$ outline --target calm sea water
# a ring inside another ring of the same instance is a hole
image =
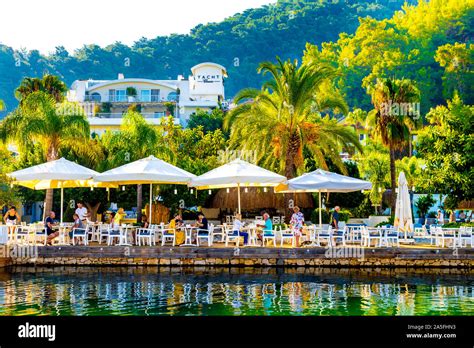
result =
[[[439,271],[420,271],[337,269],[194,269],[118,268],[28,268],[22,267],[0,272],[0,315],[137,315],[141,316],[154,315],[204,316],[219,315],[341,315],[345,316],[374,315],[474,315],[474,280],[473,273],[449,270]]]

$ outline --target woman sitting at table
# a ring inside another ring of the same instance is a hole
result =
[[[233,225],[233,235],[238,235],[244,238],[244,245],[247,245],[248,243],[248,236],[249,236],[248,232],[246,232],[242,231],[243,224],[241,220],[242,220],[242,215],[240,214],[236,214],[235,217]]]
[[[16,210],[16,208],[15,206],[11,206],[9,210],[5,215],[4,217],[4,221],[6,225],[16,225],[20,223],[20,217]]]
[[[184,243],[185,241],[185,234],[184,230],[180,229],[183,223],[182,220],[180,213],[177,213],[174,218],[170,221],[169,228],[172,229],[175,235],[175,242],[178,246]]]

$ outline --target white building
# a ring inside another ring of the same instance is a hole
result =
[[[224,102],[224,80],[227,76],[226,69],[221,65],[209,62],[205,62],[191,68],[191,75],[186,79],[181,75],[175,80],[155,80],[140,78],[125,78],[121,73],[116,80],[76,80],[72,85],[66,97],[69,101],[78,102],[84,109],[89,120],[92,132],[100,134],[105,131],[119,129],[122,120],[122,116],[133,103],[137,106],[149,123],[159,126],[164,116],[174,115],[175,123],[185,126],[191,114],[199,109],[210,110],[218,106],[220,102]]]

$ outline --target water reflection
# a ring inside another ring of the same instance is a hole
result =
[[[470,315],[474,314],[474,280],[471,271],[434,271],[417,272],[386,270],[367,271],[363,270],[321,269],[302,270],[222,269],[204,270],[120,268],[42,268],[38,269],[15,268],[0,277],[0,315]]]

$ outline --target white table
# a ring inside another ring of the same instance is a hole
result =
[[[188,225],[181,228],[184,228],[185,234],[185,240],[184,244],[179,245],[181,246],[198,246],[192,242],[193,236],[193,232],[197,232],[198,228],[198,227]]]
[[[121,246],[132,246],[128,241],[128,234],[132,232],[132,230],[137,229],[138,227],[131,225],[120,226],[120,233],[119,244],[116,245]]]

